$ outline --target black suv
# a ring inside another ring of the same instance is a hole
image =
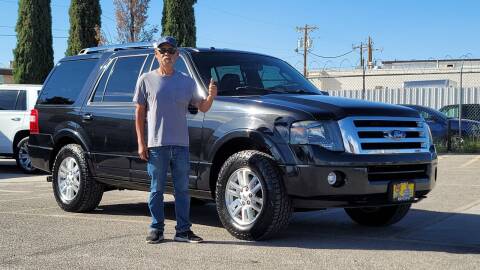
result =
[[[435,186],[437,158],[428,127],[416,111],[400,106],[325,96],[296,70],[285,62],[270,56],[233,50],[182,48],[175,68],[189,75],[196,81],[199,91],[205,95],[210,77],[218,82],[219,94],[209,112],[203,114],[191,106],[188,115],[191,165],[190,176],[191,197],[215,200],[220,220],[229,232],[239,239],[266,239],[287,225],[292,212],[296,209],[321,209],[341,206],[356,223],[375,226],[394,224],[404,217],[412,204],[423,198]],[[54,195],[60,207],[66,211],[79,212],[91,211],[99,205],[103,192],[115,189],[149,190],[150,181],[146,171],[146,163],[139,158],[134,123],[134,106],[132,98],[136,82],[140,75],[158,67],[151,45],[139,43],[85,49],[78,55],[62,59],[51,72],[44,85],[35,108],[32,112],[29,150],[34,166],[51,173]],[[173,191],[170,180],[166,191]]]

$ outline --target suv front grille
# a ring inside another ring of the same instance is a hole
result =
[[[409,165],[395,165],[373,166],[368,166],[367,168],[369,181],[381,181],[402,180],[404,181],[409,180],[425,178],[429,177],[427,172],[428,168],[428,164],[411,164]]]
[[[348,152],[359,154],[373,154],[396,153],[404,153],[429,152],[429,135],[426,124],[419,118],[393,117],[350,117],[339,121],[339,123],[344,141],[344,145]]]

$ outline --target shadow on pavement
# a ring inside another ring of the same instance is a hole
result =
[[[6,159],[0,158],[0,183],[2,179],[8,179],[19,178],[37,175],[47,175],[46,173],[42,172],[37,172],[33,174],[27,174],[22,172],[21,169],[16,166],[16,163],[14,159]]]
[[[206,241],[205,244],[214,244],[285,247],[314,249],[394,250],[417,251],[428,251],[464,254],[480,254],[480,215],[472,214],[440,212],[415,209],[411,209],[409,213],[400,223],[387,227],[368,227],[357,225],[351,221],[341,208],[332,210],[295,213],[292,218],[288,228],[270,240],[258,242],[238,241]],[[91,213],[105,215],[151,216],[146,203],[132,204],[102,205]],[[217,214],[215,204],[209,203],[203,206],[191,205],[191,223],[223,228]],[[165,202],[165,215],[167,219],[175,220],[174,202]]]

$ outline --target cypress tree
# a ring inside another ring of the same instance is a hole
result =
[[[101,27],[101,8],[99,0],[72,0],[70,5],[69,12],[70,26],[67,52],[66,50],[66,55],[76,55],[81,49],[98,46],[99,42],[98,36],[98,32]]]
[[[162,36],[172,36],[176,38],[179,46],[190,47],[196,47],[196,31],[194,11],[193,5],[196,3],[196,0],[185,0],[181,1],[173,0],[164,0],[164,3],[162,15]]]
[[[13,75],[16,83],[43,83],[53,66],[52,30],[51,32],[52,22],[50,0],[19,0],[18,17],[16,27],[17,39],[17,43],[16,47],[13,51],[14,57],[14,66]]]

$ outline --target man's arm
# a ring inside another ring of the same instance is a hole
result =
[[[203,100],[199,103],[198,108],[201,112],[207,112],[211,107],[214,99],[217,95],[217,87],[215,82],[214,82],[212,78],[210,81],[209,88],[209,94],[206,99]]]
[[[146,106],[144,105],[136,104],[135,117],[135,125],[137,137],[138,149],[138,153],[141,159],[147,161],[148,159],[148,150],[145,141],[145,133],[144,135],[145,126]]]

